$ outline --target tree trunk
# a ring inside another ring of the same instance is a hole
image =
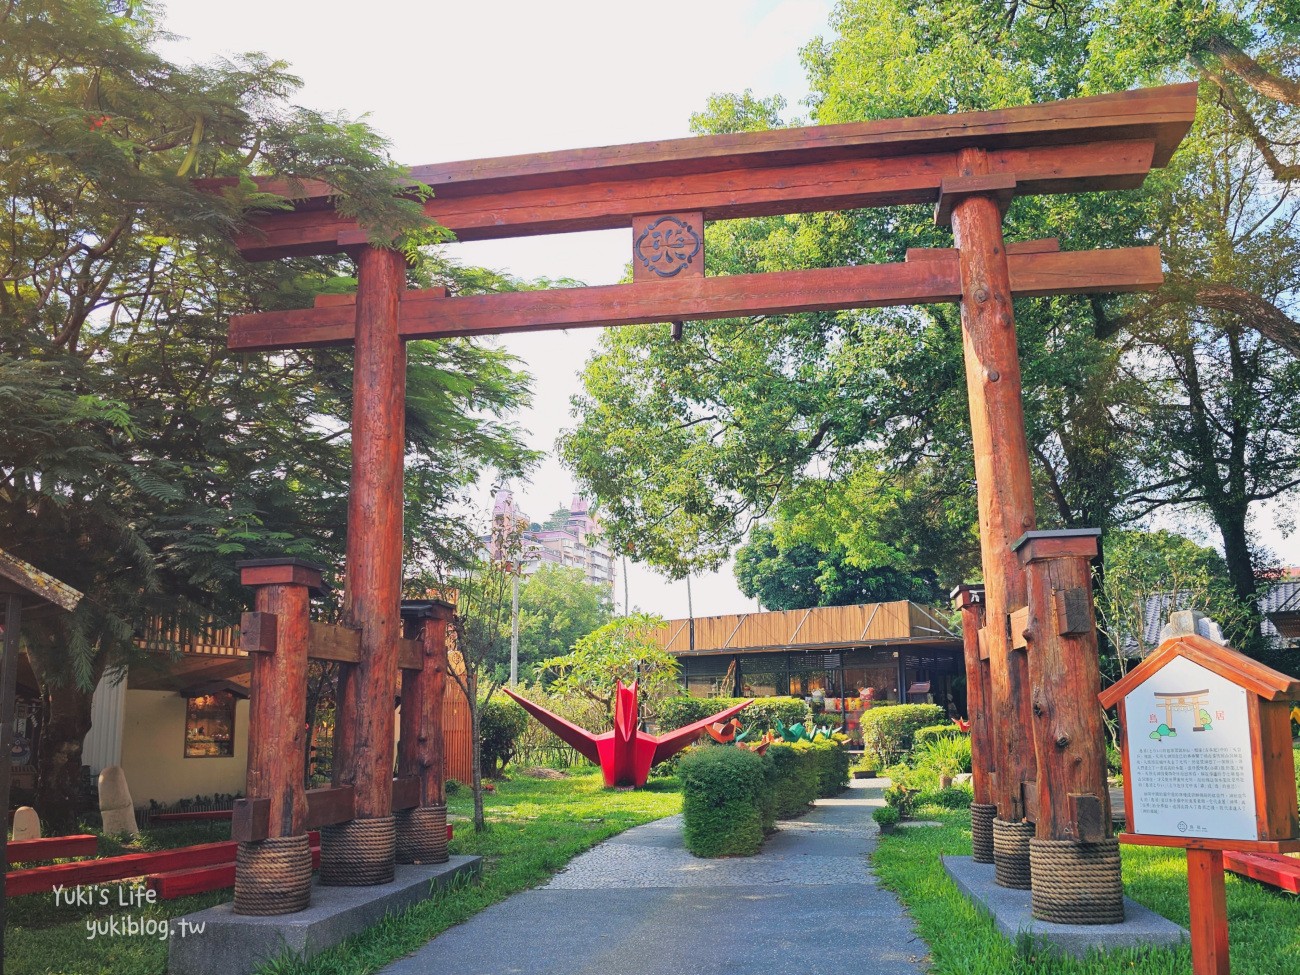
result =
[[[1246,510],[1229,510],[1216,505],[1215,518],[1224,542],[1224,551],[1229,577],[1239,600],[1250,607],[1256,605],[1257,587],[1246,527]]]
[[[472,753],[472,791],[474,803],[474,827],[476,832],[484,832],[486,827],[483,799],[482,751],[481,739],[480,706],[477,697],[477,676],[471,674],[469,678],[468,704],[470,711],[473,748]]]
[[[44,719],[37,758],[36,809],[49,835],[62,835],[78,832],[78,817],[81,812],[82,750],[83,739],[90,729],[93,692],[80,689],[73,682],[58,685],[44,685],[42,689]]]

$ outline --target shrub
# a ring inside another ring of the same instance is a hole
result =
[[[888,805],[875,809],[872,814],[873,819],[880,827],[887,827],[896,825],[900,820],[900,815],[898,811],[894,806]]]
[[[972,761],[971,740],[968,735],[955,738],[938,738],[923,746],[919,746],[913,751],[914,767],[930,772],[936,779],[941,775],[954,775],[972,771]]]
[[[917,730],[928,725],[934,725],[944,718],[944,709],[938,705],[924,704],[899,704],[873,708],[862,713],[861,726],[865,749],[873,753],[882,766],[894,763],[913,747],[913,737]]]
[[[791,818],[804,812],[817,797],[819,780],[816,759],[813,751],[814,745],[804,742],[793,744],[775,743],[768,747],[767,755],[772,761],[774,812],[776,819]]]
[[[894,783],[883,792],[886,803],[897,811],[900,818],[907,818],[912,814],[920,791],[901,784]]]
[[[683,785],[684,838],[687,849],[696,856],[752,855],[759,850],[764,835],[763,808],[771,786],[766,758],[748,750],[729,747],[706,746],[692,751],[678,766]]]
[[[738,717],[752,738],[773,729],[778,718],[786,725],[809,721],[811,716],[808,706],[802,699],[787,697],[756,698]],[[661,700],[657,710],[660,732],[662,733],[682,727],[742,702],[744,698],[707,698],[680,696]]]
[[[924,747],[934,741],[942,739],[954,739],[965,736],[955,724],[936,724],[922,727],[915,731],[913,737],[913,747],[918,749]]]
[[[821,740],[812,744],[813,754],[816,760],[818,779],[818,795],[823,798],[829,798],[839,794],[847,786],[849,778],[849,757],[847,749],[842,742]]]
[[[918,796],[917,805],[934,805],[949,809],[960,809],[969,808],[973,801],[973,790],[964,786],[956,786],[947,788],[923,792]]]
[[[527,713],[515,702],[504,699],[493,699],[479,704],[480,744],[481,756],[484,773],[490,775],[503,771],[515,752],[517,742],[524,732],[528,722]]]

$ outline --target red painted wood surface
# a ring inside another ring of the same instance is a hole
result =
[[[12,871],[5,875],[5,890],[8,897],[51,891],[58,886],[72,887],[127,879],[148,874],[229,862],[233,863],[237,846],[234,841],[222,841],[171,850],[138,854]]]
[[[1026,604],[1024,572],[1011,546],[1024,532],[1035,528],[1035,511],[1021,396],[1021,381],[1012,304],[1012,288],[998,205],[990,196],[971,195],[956,202],[951,216],[958,249],[962,287],[961,318],[974,451],[987,622],[985,637],[989,660],[996,771],[994,800],[1003,821],[1019,821],[1027,815],[1022,788],[1036,777],[1028,666],[1024,653],[1011,651],[1005,621],[1010,611]],[[980,175],[987,170],[981,150],[962,150],[960,156],[962,176]]]
[[[445,801],[445,749],[443,729],[443,716],[447,677],[447,631],[452,615],[450,607],[433,606],[430,610],[431,616],[419,621],[420,644],[423,656],[422,670],[402,670],[402,700],[397,765],[398,775],[414,777],[420,781],[420,805],[442,805]]]
[[[301,575],[302,566],[294,565],[295,575],[288,581],[256,584],[255,611],[275,618],[275,651],[252,653],[246,793],[247,797],[269,799],[268,836],[273,837],[295,836],[303,831],[307,810],[303,779],[307,742],[307,693],[310,590],[322,586],[320,573]],[[249,585],[248,569],[244,569],[240,580]],[[264,574],[267,567],[258,567]]]
[[[391,813],[400,618],[406,351],[397,331],[397,310],[405,279],[405,261],[399,252],[364,246],[359,255],[352,431],[353,463],[349,501],[345,605],[347,621],[361,631],[361,660],[341,667],[338,685],[334,783],[354,786],[356,818],[385,818]]]
[[[230,820],[233,815],[233,810],[208,810],[204,811],[171,813],[159,813],[151,814],[149,818],[151,823],[169,823],[201,821]]]
[[[629,215],[699,209],[709,219],[934,201],[942,178],[954,175],[955,155],[964,145],[988,149],[991,171],[1014,174],[1023,193],[1134,188],[1150,166],[1163,166],[1195,116],[1195,86],[1184,85],[985,112],[724,135],[466,161],[415,167],[410,175],[436,189],[425,210],[465,240],[624,226]],[[322,183],[263,183],[263,189],[297,199],[297,211],[260,214],[238,244],[246,257],[256,259],[338,251],[367,242],[353,221],[339,219],[328,206],[336,190]],[[225,181],[207,181],[216,190]]]
[[[8,842],[6,852],[7,860],[10,864],[43,860],[95,856],[98,848],[98,838],[90,833],[66,836],[12,841]]]
[[[1221,851],[1188,849],[1187,856],[1193,975],[1228,975],[1230,969],[1223,855]]]
[[[961,295],[960,261],[956,250],[942,248],[930,254],[912,252],[904,263],[655,281],[619,285],[448,297],[440,290],[405,292],[400,300],[399,331],[404,338],[443,338],[468,335],[618,325],[956,301]],[[1077,293],[1105,293],[1150,290],[1164,282],[1158,247],[1146,247],[1078,252],[1010,252],[1010,292],[1019,297]],[[230,348],[247,351],[349,344],[356,337],[355,306],[332,302],[311,308],[238,316],[231,320]]]
[[[1028,537],[1017,549],[1026,572],[1028,627],[1026,631],[1028,673],[1032,688],[1032,725],[1037,767],[1036,784],[1038,793],[1036,836],[1040,839],[1096,842],[1111,836],[1111,821],[1102,714],[1094,696],[1101,685],[1091,581],[1091,560],[1098,552],[1097,536]],[[1064,619],[1057,594],[1076,593],[1072,601],[1077,619]]]
[[[1300,859],[1278,854],[1250,853],[1235,851],[1225,851],[1223,855],[1225,868],[1235,873],[1296,894],[1300,894]]]
[[[963,585],[954,590],[954,601],[961,613],[964,657],[967,682],[967,714],[969,718],[972,755],[972,784],[975,803],[986,804],[992,802],[992,779],[990,773],[994,767],[993,731],[992,722],[989,662],[980,656],[979,630],[985,625],[984,599],[983,588]]]

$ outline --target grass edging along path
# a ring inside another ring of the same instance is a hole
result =
[[[483,878],[422,903],[305,963],[289,959],[275,960],[262,970],[270,975],[365,975],[421,946],[437,934],[514,893],[538,885],[580,853],[623,830],[682,811],[677,779],[652,780],[645,790],[604,790],[600,773],[596,769],[557,780],[540,780],[520,775],[497,784],[495,792],[484,796],[490,830],[476,835],[471,824],[457,818],[452,853],[484,856]],[[117,907],[116,885],[102,885],[113,892],[110,908],[55,908],[46,894],[13,901],[20,906],[7,935],[6,975],[164,975],[168,948],[160,939],[125,936],[86,940],[86,918],[130,913],[147,918],[177,917],[230,899],[229,891],[161,903],[142,909]],[[464,788],[447,803],[453,818],[472,815],[472,798]]]
[[[881,884],[896,893],[913,918],[918,931],[930,946],[933,975],[1190,975],[1190,948],[1118,951],[1081,960],[1045,954],[1026,939],[1013,944],[999,934],[991,919],[971,905],[945,874],[939,857],[971,854],[969,814],[924,806],[915,817],[943,822],[941,828],[903,829],[880,839],[872,860]],[[1232,971],[1236,975],[1276,975],[1300,971],[1300,898],[1228,874],[1227,889]],[[1189,925],[1185,858],[1182,850],[1122,846],[1125,894],[1184,927]]]

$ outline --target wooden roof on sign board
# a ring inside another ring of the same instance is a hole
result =
[[[1118,682],[1101,692],[1099,699],[1103,706],[1109,708],[1152,676],[1175,657],[1183,657],[1199,665],[1268,701],[1300,697],[1300,680],[1281,673],[1240,652],[1197,635],[1184,635],[1167,640]]]
[[[82,598],[81,593],[28,563],[0,549],[0,594],[17,593],[23,597],[24,606],[53,605],[68,611],[73,610]],[[4,601],[0,601],[1,609]]]

